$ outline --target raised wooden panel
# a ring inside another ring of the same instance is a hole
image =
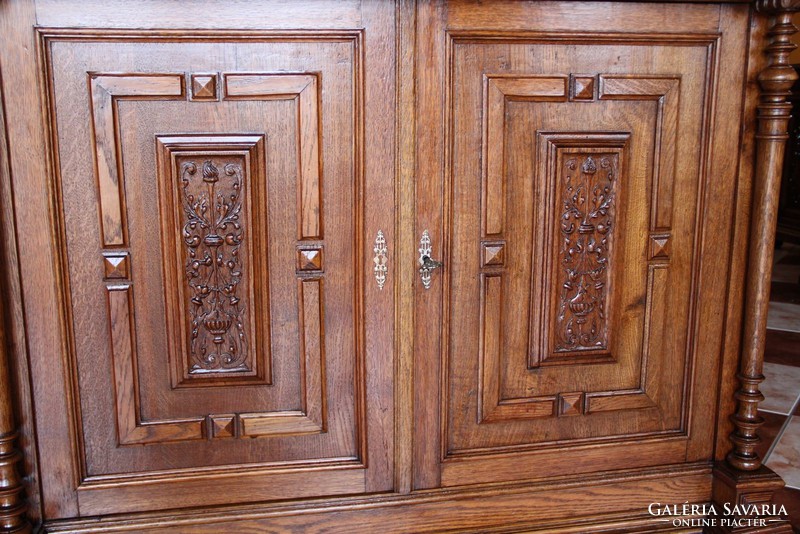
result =
[[[625,183],[624,162],[628,156],[626,149],[630,135],[626,133],[604,134],[555,134],[541,133],[537,135],[538,153],[541,162],[539,180],[549,185],[552,197],[551,205],[537,211],[550,214],[544,228],[550,228],[548,240],[552,249],[544,253],[544,258],[552,258],[550,266],[543,260],[543,273],[550,273],[549,278],[535,281],[532,288],[542,301],[532,301],[533,308],[548,310],[530,325],[534,333],[529,360],[530,368],[543,365],[613,361],[610,346],[613,286],[615,228],[618,222],[616,211],[619,182]]]
[[[78,498],[82,514],[129,511],[116,497],[146,486],[151,497],[148,510],[187,505],[202,487],[229,488],[221,492],[202,491],[204,504],[355,493],[390,488],[391,428],[391,321],[364,324],[366,264],[373,261],[364,221],[393,229],[392,203],[367,207],[364,200],[376,196],[374,165],[385,160],[387,152],[365,149],[390,142],[393,125],[365,141],[362,121],[387,121],[384,105],[367,119],[364,83],[374,84],[373,75],[363,76],[365,53],[363,31],[260,33],[242,41],[236,32],[221,32],[202,44],[193,36],[49,30],[41,33],[58,170],[57,200],[64,208],[65,275],[72,296],[67,305],[73,336],[76,429],[75,450],[79,461]],[[369,297],[376,310],[392,309],[392,291],[382,301]],[[380,413],[366,407],[367,390],[384,405]],[[378,378],[367,383],[364,372],[367,355]]]
[[[296,131],[297,138],[300,185],[298,192],[298,209],[301,216],[298,222],[298,239],[322,239],[322,215],[319,147],[321,143],[318,125],[320,120],[318,108],[319,102],[317,75],[308,74],[227,74],[225,78],[225,96],[226,100],[237,99],[258,100],[289,99],[297,102],[297,117],[298,123]]]
[[[486,214],[483,235],[492,236],[492,212],[507,241],[525,231],[520,222],[532,216],[532,227],[540,230],[513,245],[504,244],[503,250],[532,255],[533,264],[521,263],[520,257],[506,259],[509,269],[487,270],[485,241],[482,264],[485,291],[481,306],[482,347],[479,359],[480,366],[478,420],[483,424],[624,410],[656,409],[646,356],[649,344],[647,325],[653,308],[646,294],[654,279],[646,280],[647,258],[642,258],[640,274],[634,278],[629,259],[621,269],[619,263],[647,245],[629,235],[633,228],[664,230],[668,219],[658,228],[646,222],[648,213],[630,214],[626,203],[646,202],[651,170],[637,161],[630,172],[626,171],[634,150],[646,151],[655,163],[654,172],[673,172],[676,128],[677,80],[673,78],[625,76],[608,77],[612,85],[601,85],[598,94],[604,99],[657,101],[647,133],[623,107],[618,111],[621,122],[600,132],[550,129],[543,125],[553,120],[544,110],[528,121],[537,125],[533,163],[520,163],[516,153],[508,153],[514,134],[509,121],[513,120],[515,107],[574,101],[575,78],[589,79],[571,75],[568,96],[566,78],[548,76],[502,77],[489,76],[485,92],[487,115],[483,144],[483,154],[497,154],[504,159],[499,163],[488,156],[484,165],[483,210]],[[631,310],[642,299],[648,308],[634,328],[619,333],[617,305]],[[525,195],[509,189],[523,187],[524,182],[508,175],[516,171],[535,173],[532,210]],[[555,107],[563,117],[562,125],[587,119],[578,118],[594,97],[594,92],[579,99],[586,107]],[[637,358],[628,352],[620,361],[615,354],[623,346],[611,336],[622,335],[643,347]],[[502,295],[520,295],[519,275],[511,267],[523,270],[530,281],[527,311],[523,299],[504,300]],[[577,379],[564,372],[534,372],[538,367],[602,365],[586,369]],[[651,202],[671,207],[671,190],[662,186],[662,193],[655,184]],[[516,354],[527,354],[527,368],[515,353],[514,346],[522,349]],[[610,375],[607,364],[622,368]],[[632,201],[630,189],[637,191],[638,200]],[[577,394],[581,401],[566,402],[564,394],[573,400]],[[625,291],[615,290],[615,283],[623,283]],[[502,80],[502,91],[491,81]],[[526,252],[526,241],[532,244],[532,252]],[[673,417],[674,431],[681,427]],[[580,385],[581,391],[565,393]],[[597,75],[604,84],[607,76]]]
[[[268,248],[269,221],[265,135],[209,134],[155,135],[164,264],[164,300],[172,388],[272,384],[268,262],[257,252]],[[137,348],[134,314],[124,311],[134,305],[131,279],[127,285],[109,285],[109,307],[115,353],[116,407],[120,445],[149,444],[217,437],[319,434],[325,429],[324,355],[322,344],[321,280],[313,281],[312,301],[306,298],[303,284],[299,285],[298,322],[300,326],[299,403],[259,411],[245,410],[231,415],[199,414],[189,417],[145,417],[140,395],[144,392],[137,361],[144,357]],[[175,77],[95,75],[94,80],[113,100],[100,108],[113,110],[119,97],[170,96],[168,92],[148,89],[149,84],[158,87]],[[120,208],[103,222],[122,216],[120,228],[128,228],[121,206],[125,204],[122,146],[104,137],[109,130],[96,128],[95,143],[99,146],[112,146]],[[322,276],[321,247],[303,246],[315,271]],[[300,93],[313,77],[301,77],[301,87],[293,89]],[[270,93],[262,88],[255,96],[283,94],[282,90]],[[273,88],[273,77],[267,76],[267,89]],[[104,252],[105,262],[116,253]],[[300,138],[296,138],[300,151],[305,149]],[[96,109],[95,124],[102,122]],[[122,332],[122,325],[128,325],[129,333]],[[120,292],[127,298],[123,307]],[[193,86],[198,76],[191,75]]]
[[[708,121],[714,110],[720,36],[693,23],[668,35],[633,28],[639,25],[598,7],[608,18],[629,27],[627,34],[606,34],[596,20],[555,31],[537,19],[544,12],[537,5],[504,3],[497,12],[455,1],[445,10],[423,8],[417,35],[424,49],[445,50],[425,58],[419,92],[446,108],[439,116],[426,103],[417,115],[420,130],[428,133],[419,140],[421,187],[434,198],[418,203],[418,223],[431,226],[431,237],[441,230],[442,254],[449,271],[435,294],[420,295],[417,334],[429,337],[436,323],[442,343],[422,342],[416,363],[422,376],[417,423],[429,430],[439,425],[437,438],[415,441],[421,463],[416,468],[418,488],[558,475],[560,466],[576,473],[626,467],[637,449],[661,450],[649,462],[681,462],[688,449],[710,448],[692,435],[700,427],[693,410],[697,380],[711,383],[712,375],[693,376],[695,368],[712,369],[719,362],[696,347],[709,339],[695,323],[700,289],[696,281],[706,257],[698,252],[705,228],[718,225],[705,194],[710,178],[708,167],[713,137]],[[527,21],[524,29],[510,11]],[[442,176],[441,198],[435,185]]]
[[[100,210],[102,215],[103,235],[103,243],[107,246],[126,246],[125,206],[117,150],[116,103],[119,98],[130,97],[140,98],[183,97],[184,89],[182,76],[173,74],[157,75],[129,75],[91,75],[90,87],[92,107],[96,173],[99,191]]]
[[[484,207],[485,226],[484,235],[488,237],[502,234],[505,216],[505,193],[503,176],[505,167],[504,161],[506,146],[504,142],[503,130],[507,108],[507,103],[510,99],[529,101],[542,101],[563,100],[567,95],[567,78],[559,76],[508,77],[490,76],[486,78],[485,128],[486,142],[483,144],[484,156],[484,169],[485,183],[483,192],[485,200]]]
[[[268,310],[269,292],[268,283],[256,284],[255,276],[267,269],[259,253],[267,244],[267,212],[256,207],[265,205],[264,135],[248,136],[156,136],[157,153],[162,202],[162,239],[165,246],[164,254],[172,268],[166,268],[165,299],[171,340],[170,359],[173,363],[173,388],[188,385],[206,385],[223,378],[249,378],[266,384],[271,381]]]

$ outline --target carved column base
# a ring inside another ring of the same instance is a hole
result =
[[[28,508],[23,497],[23,487],[18,472],[18,467],[23,455],[13,446],[17,437],[16,431],[11,433],[0,436],[0,534],[21,533],[26,534],[31,532],[31,526],[24,515]]]
[[[763,505],[773,505],[773,497],[784,485],[782,478],[764,465],[753,471],[742,471],[734,469],[724,462],[720,462],[715,467],[713,473],[713,503],[717,513],[715,526],[707,528],[707,532],[716,534],[731,533],[741,534],[750,533],[780,533],[793,534],[793,529],[787,520],[777,520],[778,516],[756,515],[745,511],[752,510],[754,506],[761,510]],[[744,513],[726,513],[726,511],[744,511]]]

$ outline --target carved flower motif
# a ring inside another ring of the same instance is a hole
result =
[[[217,168],[213,164],[210,160],[206,160],[203,165],[202,170],[203,176],[203,180],[208,183],[214,183],[218,181],[219,173]]]

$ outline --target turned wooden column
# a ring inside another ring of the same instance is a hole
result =
[[[4,306],[6,297],[0,290],[0,534],[11,533],[26,533],[31,532],[31,526],[26,517],[27,506],[24,499],[22,481],[19,473],[19,469],[22,459],[22,453],[15,447],[18,434],[14,418],[14,406],[12,396],[12,388],[9,365],[9,355],[5,330]],[[0,120],[4,116],[0,108]]]
[[[23,533],[31,531],[31,526],[25,516],[27,506],[24,500],[22,483],[19,473],[19,465],[22,459],[22,454],[14,447],[17,435],[13,414],[8,359],[2,324],[0,321],[0,533]],[[0,312],[0,320],[3,318]]]
[[[15,447],[15,442],[18,435],[16,429],[13,413],[13,407],[7,351],[2,319],[2,310],[0,310],[0,533],[24,533],[31,532],[31,526],[25,516],[27,506],[24,501],[23,488],[19,472],[19,465],[22,459],[22,455]]]
[[[789,39],[797,30],[790,18],[800,5],[796,0],[762,0],[757,3],[757,11],[775,16],[769,33],[770,43],[767,47],[768,64],[758,77],[761,93],[758,109],[758,128],[756,136],[756,160],[747,280],[746,285],[743,341],[739,378],[741,386],[735,395],[739,406],[732,418],[735,428],[730,437],[733,448],[726,458],[731,467],[744,471],[755,471],[761,467],[761,461],[755,449],[760,440],[756,432],[764,419],[757,414],[758,405],[764,398],[758,387],[764,379],[762,372],[771,276],[777,219],[780,183],[791,105],[787,99],[797,75],[788,62],[789,53],[796,47]]]
[[[789,39],[797,30],[792,21],[792,12],[800,8],[800,0],[758,0],[755,7],[762,15],[773,16],[769,36],[770,42],[766,48],[767,64],[758,77],[761,93],[758,106],[755,168],[747,277],[745,289],[744,325],[739,375],[740,387],[735,394],[738,409],[731,417],[735,428],[729,438],[733,446],[725,460],[714,468],[713,501],[721,510],[724,505],[758,505],[771,503],[774,495],[785,484],[778,475],[765,466],[755,450],[760,440],[757,432],[764,419],[758,415],[758,404],[765,398],[758,388],[763,379],[763,362],[780,184],[791,106],[787,99],[797,75],[788,62],[789,53],[796,47]],[[707,530],[712,533],[747,532],[791,533],[792,529],[788,522],[767,522],[757,529],[719,524]],[[718,519],[747,519],[739,517],[724,518],[721,514]]]

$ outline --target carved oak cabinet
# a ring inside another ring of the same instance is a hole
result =
[[[682,525],[648,514],[648,504],[767,504],[783,481],[759,462],[757,409],[778,191],[794,73],[788,64],[794,2],[787,0],[718,3],[429,0],[195,0],[7,0],[0,4],[2,316],[0,372],[0,532],[26,532],[41,524],[49,532],[149,531],[390,532],[454,531],[611,532],[701,531],[704,512]],[[746,532],[789,532],[786,522],[766,522]],[[715,516],[704,527],[712,531],[738,531]]]

